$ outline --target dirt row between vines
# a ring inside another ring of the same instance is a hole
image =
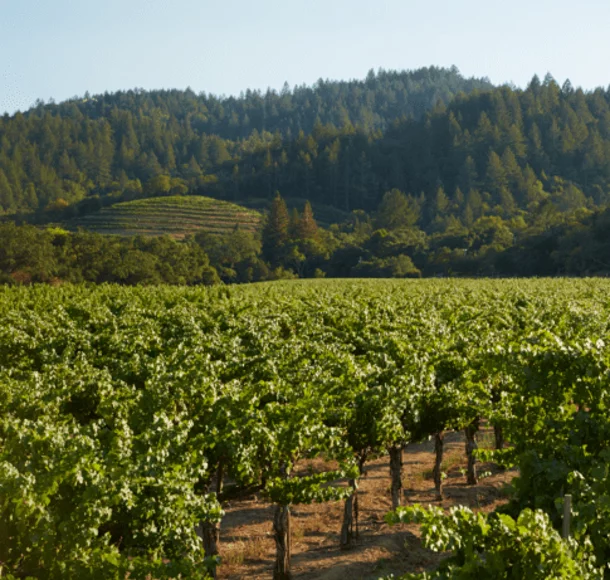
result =
[[[386,575],[434,569],[443,556],[422,548],[417,525],[387,526],[383,517],[391,509],[389,457],[382,456],[365,464],[366,474],[361,480],[359,492],[359,543],[348,551],[339,548],[339,534],[343,512],[343,502],[293,506],[292,511],[292,561],[294,577],[299,580],[377,579]],[[513,471],[504,472],[492,464],[477,464],[478,472],[486,474],[476,486],[467,486],[464,473],[466,462],[464,436],[460,433],[447,433],[445,441],[445,451],[442,470],[447,474],[444,484],[445,499],[441,502],[436,501],[432,475],[434,441],[405,446],[403,478],[404,496],[403,504],[442,505],[445,509],[455,505],[466,505],[477,511],[490,511],[506,500],[506,486],[517,473]],[[273,506],[255,495],[228,502],[222,524],[220,549],[223,563],[218,572],[219,579],[268,579],[272,577],[275,549],[272,533]],[[486,430],[478,434],[479,447],[492,448],[493,432]],[[321,468],[322,462],[304,462],[302,468]]]

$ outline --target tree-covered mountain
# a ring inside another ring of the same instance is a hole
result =
[[[114,201],[158,195],[200,193],[234,201],[265,197],[271,199],[278,189],[284,197],[295,197],[346,210],[376,210],[384,193],[395,188],[407,193],[419,209],[418,226],[428,231],[441,230],[457,220],[468,228],[483,214],[540,221],[545,214],[606,205],[610,188],[610,91],[600,89],[586,93],[567,84],[560,88],[550,75],[542,83],[535,77],[525,91],[508,87],[488,88],[483,81],[462,79],[456,70],[426,69],[409,73],[380,72],[360,82],[322,83],[277,94],[249,92],[241,98],[221,99],[182,91],[118,93],[55,105],[40,105],[26,114],[0,119],[0,206],[8,214],[19,211],[68,208],[68,213],[87,213]],[[257,106],[278,112],[268,117],[267,130],[258,130],[263,119],[254,112]],[[239,138],[232,138],[229,117],[250,118],[248,126],[237,122]],[[367,110],[376,121],[365,122]]]
[[[285,165],[299,162],[285,155],[300,155],[302,148],[293,146],[314,133],[316,142],[328,133],[357,132],[365,136],[380,135],[397,120],[421,117],[437,103],[448,103],[456,94],[492,87],[486,79],[464,79],[456,69],[430,68],[404,72],[387,71],[370,72],[365,80],[344,82],[319,81],[312,87],[302,86],[275,92],[248,91],[239,97],[220,97],[186,91],[127,91],[75,99],[59,104],[39,103],[26,113],[0,118],[0,212],[7,213],[61,208],[85,201],[80,208],[85,212],[98,207],[97,198],[107,196],[108,201],[169,193],[184,193],[203,190],[221,197],[240,197],[236,189],[245,178],[244,171],[257,171],[248,160],[259,153],[268,151],[279,159],[261,158],[262,168],[269,173],[268,161],[283,170]],[[272,195],[267,186],[263,192],[252,191],[247,195]],[[265,176],[262,180],[269,186],[272,179]]]
[[[586,92],[567,83],[560,87],[549,74],[542,82],[535,76],[527,88],[491,87],[484,81],[462,79],[456,70],[426,69],[408,73],[380,72],[359,83],[322,83],[276,94],[249,93],[239,99],[222,99],[186,92],[129,92],[39,106],[26,113],[0,119],[0,204],[7,220],[27,218],[39,224],[89,214],[116,202],[156,196],[201,194],[245,204],[266,202],[271,210],[266,229],[251,237],[237,230],[224,239],[203,236],[186,242],[201,248],[222,280],[242,282],[296,275],[350,276],[596,274],[610,271],[604,255],[607,240],[604,231],[610,204],[610,88]],[[334,208],[343,217],[340,223],[303,236],[302,219],[316,220],[312,207]],[[293,103],[264,130],[251,127],[256,103]],[[248,110],[249,126],[237,122],[232,136],[227,111],[238,116]],[[52,235],[43,239],[54,246],[80,239]],[[144,241],[120,246],[128,253],[148,247]],[[278,193],[292,201],[293,215],[280,204]],[[12,272],[17,261],[8,257],[3,272]],[[367,125],[364,109],[377,120]],[[107,273],[91,280],[112,278],[116,273]],[[400,107],[387,107],[390,101],[403,103]]]
[[[448,106],[440,105],[420,119],[397,121],[383,134],[368,134],[356,128],[315,127],[311,135],[301,135],[291,142],[284,141],[261,146],[236,162],[223,163],[215,172],[227,196],[233,191],[235,200],[247,196],[250,191],[280,190],[284,196],[299,196],[347,209],[376,210],[384,192],[395,188],[411,195],[420,210],[419,225],[425,229],[444,228],[448,219],[457,219],[469,227],[481,215],[496,215],[506,218],[520,216],[527,220],[538,219],[541,213],[553,211],[561,212],[606,205],[610,189],[610,91],[599,89],[589,93],[573,89],[567,82],[562,88],[548,75],[542,83],[535,77],[525,91],[504,87],[458,95]]]
[[[187,121],[195,132],[217,135],[222,138],[232,140],[248,138],[254,131],[276,133],[289,138],[297,135],[301,131],[310,134],[316,124],[343,126],[352,125],[368,132],[386,129],[396,119],[409,117],[420,118],[439,102],[448,103],[457,93],[490,88],[492,84],[485,78],[464,78],[454,66],[450,69],[430,67],[411,71],[370,71],[365,80],[335,81],[319,79],[313,86],[301,85],[291,89],[286,82],[280,92],[270,89],[266,91],[248,90],[239,95],[226,97],[203,93],[197,95],[191,90],[123,91],[72,99],[55,107],[39,102],[35,109],[55,109],[63,117],[73,115],[75,108],[83,115],[92,119],[112,119],[114,109],[133,112],[137,120],[143,116],[158,116],[180,122]]]

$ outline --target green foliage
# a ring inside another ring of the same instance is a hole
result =
[[[377,227],[389,230],[405,227],[412,227],[417,223],[420,217],[420,206],[418,202],[397,189],[393,189],[385,193],[377,211],[376,218]]]
[[[238,487],[257,485],[278,505],[340,500],[353,492],[340,479],[359,477],[367,455],[449,429],[461,429],[483,418],[502,428],[512,447],[501,454],[520,469],[507,507],[488,516],[457,507],[447,514],[414,508],[394,512],[390,520],[423,523],[425,540],[433,549],[454,551],[444,568],[423,578],[524,578],[603,578],[594,567],[607,566],[610,494],[608,396],[607,382],[610,366],[606,280],[460,280],[317,280],[219,288],[42,286],[0,288],[0,520],[0,556],[6,575],[49,577],[205,577],[208,560],[196,530],[199,523],[219,521],[223,497],[210,492],[211,481],[221,468]],[[573,495],[572,541],[562,541],[558,535],[565,492]],[[70,250],[71,234],[25,228],[27,235],[50,236],[60,249]],[[161,238],[149,243],[164,264],[177,242]],[[78,242],[101,256],[112,247],[94,245],[106,238],[77,236]]]
[[[286,203],[278,192],[276,192],[262,233],[263,241],[263,252],[266,259],[273,265],[277,266],[281,259],[286,247],[290,234],[289,230],[290,220]]]
[[[318,228],[313,213],[312,207],[310,202],[306,200],[302,214],[300,217],[296,230],[297,237],[303,240],[315,240],[318,236]]]
[[[292,478],[288,479],[274,478],[267,483],[265,493],[272,502],[284,505],[293,504],[299,504],[322,503],[330,501],[337,501],[350,496],[353,491],[351,487],[337,487],[329,485],[324,485],[346,477],[346,471],[331,471],[315,475]],[[352,467],[352,475],[355,473]]]
[[[409,72],[377,71],[362,81],[320,82],[312,87],[285,88],[280,93],[247,91],[243,97],[226,99],[187,91],[131,91],[38,106],[0,121],[0,214],[41,224],[62,223],[108,233],[183,236],[201,228],[226,234],[236,224],[254,232],[260,219],[240,209],[238,219],[224,219],[227,208],[215,213],[174,207],[177,198],[210,196],[258,207],[271,204],[276,190],[304,212],[288,238],[318,242],[321,247],[287,244],[276,223],[265,238],[263,255],[240,271],[228,266],[223,281],[267,279],[275,268],[306,278],[319,269],[331,276],[412,275],[417,269],[425,276],[606,274],[610,268],[603,258],[607,241],[600,226],[610,199],[609,90],[561,90],[555,82],[531,83],[526,90],[491,86],[486,80],[464,79],[457,70],[432,68]],[[405,250],[367,255],[372,227],[392,231],[418,231],[424,241]],[[312,204],[320,225],[336,224],[331,234],[319,231],[305,203]],[[161,196],[149,207],[122,204],[142,197]],[[390,256],[404,255],[396,265],[383,263]],[[352,271],[359,261],[370,263],[358,272]]]
[[[208,257],[198,244],[191,240],[179,242],[167,236],[155,238],[129,238],[109,237],[81,232],[73,234],[54,228],[43,230],[30,226],[18,227],[11,223],[0,225],[0,270],[6,283],[29,284],[35,282],[114,282],[131,285],[140,284],[159,284],[163,283],[180,285],[195,284],[211,285],[220,282],[216,270],[210,265]]]
[[[414,506],[397,509],[386,516],[386,522],[391,525],[402,523],[417,523],[421,525],[424,546],[438,552],[451,551],[452,555],[434,573],[410,574],[400,577],[405,580],[434,580],[451,579],[455,580],[496,579],[600,579],[604,578],[603,569],[597,567],[590,541],[579,544],[573,541],[564,541],[553,527],[547,515],[541,511],[523,510],[516,520],[507,515],[475,513],[464,507],[452,507],[447,514],[440,508]]]
[[[269,90],[264,94],[249,89],[242,98],[227,98],[184,91],[126,91],[67,101],[58,105],[39,103],[24,114],[19,113],[0,122],[0,213],[61,208],[54,204],[60,197],[72,206],[98,193],[104,196],[120,191],[124,200],[133,198],[127,187],[128,182],[143,182],[145,195],[183,194],[187,191],[212,191],[234,200],[254,171],[256,186],[250,191],[263,191],[270,198],[274,188],[283,187],[287,170],[292,173],[290,179],[307,175],[302,185],[311,191],[313,174],[307,169],[316,157],[310,143],[297,155],[303,165],[297,168],[288,163],[287,148],[302,130],[305,138],[337,141],[340,150],[336,127],[353,132],[355,126],[367,135],[384,129],[397,119],[407,116],[420,117],[440,99],[446,102],[457,92],[490,87],[489,81],[463,78],[458,71],[432,67],[415,71],[380,71],[369,76],[366,81],[320,82],[312,87],[284,88],[280,93]],[[341,192],[339,185],[342,160],[331,155],[329,159],[336,202]],[[255,166],[250,167],[248,159],[258,157]]]
[[[372,258],[371,260],[363,261],[356,266],[352,271],[354,276],[359,277],[386,278],[402,278],[409,277],[414,278],[421,277],[421,272],[413,263],[410,256],[404,255],[393,256],[386,258]]]
[[[165,234],[180,238],[202,232],[214,234],[228,234],[237,226],[242,230],[253,233],[260,228],[262,217],[258,212],[231,203],[200,196],[167,196],[138,200],[115,204],[100,211],[66,221],[65,226],[72,230],[80,228],[97,233],[107,234],[156,236]]]

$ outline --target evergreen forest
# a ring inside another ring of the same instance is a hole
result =
[[[0,118],[0,268],[4,281],[80,280],[158,283],[244,282],[269,279],[318,276],[341,277],[603,275],[610,271],[607,261],[610,190],[610,89],[581,90],[567,81],[560,86],[549,73],[542,81],[535,75],[524,90],[508,85],[495,87],[485,78],[464,78],[457,69],[429,68],[412,71],[370,71],[365,79],[339,82],[320,80],[312,86],[283,87],[281,91],[247,91],[236,97],[174,90],[152,91],[135,90],[74,98],[58,104],[39,101],[28,111]],[[122,202],[154,197],[200,195],[247,206],[255,199],[265,203],[266,224],[257,232],[236,231],[213,236],[204,233],[157,241],[117,235],[111,239],[84,231],[70,232],[70,221]],[[117,248],[118,266],[98,264],[94,269],[84,263],[82,246]],[[335,208],[342,217],[335,223],[316,226],[317,207]],[[182,259],[202,265],[192,276],[177,274]]]

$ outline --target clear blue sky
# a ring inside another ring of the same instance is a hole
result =
[[[28,108],[37,98],[61,100],[77,95],[133,88],[183,88],[229,95],[250,88],[280,88],[284,84],[311,84],[320,78],[340,79],[363,78],[370,68],[411,69],[429,65],[448,66],[455,64],[465,76],[487,76],[495,83],[511,82],[523,87],[536,72],[541,78],[550,71],[560,84],[569,77],[574,85],[589,89],[610,84],[610,35],[606,30],[610,20],[609,0],[513,0],[505,3],[497,0],[376,0],[67,0],[0,0],[0,113]]]

